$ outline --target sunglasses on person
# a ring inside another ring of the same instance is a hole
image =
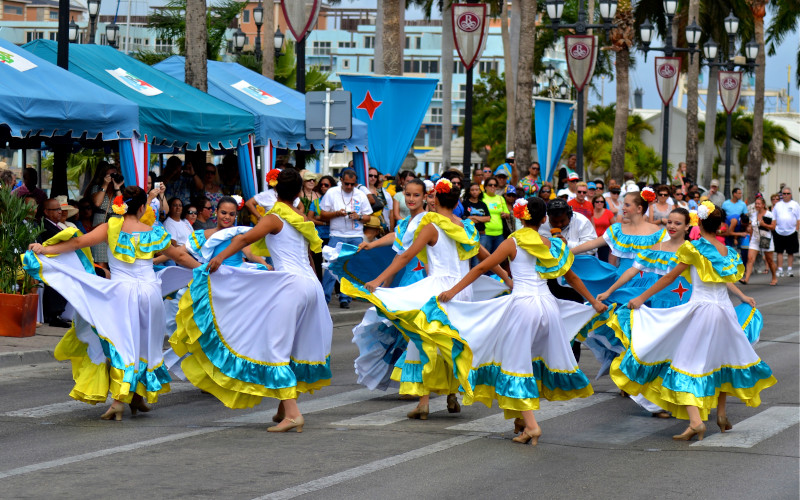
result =
[[[621,190],[617,189],[611,189],[610,192],[611,194],[618,195],[621,193]]]
[[[549,194],[552,192],[549,190],[541,190],[540,192],[543,194]]]
[[[331,187],[331,184],[327,183],[320,183],[320,187],[329,187],[327,188]]]
[[[600,204],[604,205],[605,203],[605,202],[601,200],[598,200],[594,201],[594,204]]]
[[[212,206],[204,206],[203,209],[206,210],[212,210]]]
[[[487,187],[496,187],[499,185],[495,183],[490,183],[485,186]]]
[[[662,196],[665,197],[670,195],[667,193],[658,193],[658,196]]]
[[[790,195],[793,193],[789,192],[782,192],[782,195],[787,196],[785,195]]]
[[[368,177],[371,178],[377,178],[378,176],[374,174],[369,174]]]
[[[305,182],[315,182],[315,180],[313,179],[306,179]]]
[[[188,210],[187,215],[197,215],[198,212],[195,210],[193,211],[189,211]]]
[[[354,182],[344,182],[344,181],[342,182],[343,186],[354,186],[357,184]]]
[[[585,190],[577,190],[577,193],[580,194],[585,194],[589,191]]]
[[[576,183],[579,181],[576,180],[568,180],[569,183],[574,183],[572,182]]]

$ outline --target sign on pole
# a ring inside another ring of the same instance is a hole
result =
[[[488,31],[487,16],[487,4],[453,4],[451,10],[453,35],[458,55],[466,69],[472,68],[479,58],[485,46]]]
[[[720,98],[724,108],[728,114],[732,113],[738,101],[741,87],[742,71],[720,71],[719,74],[718,82]]]
[[[681,59],[676,57],[655,57],[655,70],[657,87],[661,100],[665,106],[670,106],[672,99],[677,87],[678,77],[680,73],[681,63]]]
[[[302,41],[313,28],[316,23],[321,4],[321,0],[281,0],[281,7],[289,29],[294,37],[296,41]]]
[[[578,92],[582,91],[584,87],[590,80],[594,73],[597,52],[598,48],[597,37],[593,35],[565,35],[565,49],[568,72],[573,84]]]

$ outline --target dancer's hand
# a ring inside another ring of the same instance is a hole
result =
[[[594,309],[597,313],[601,313],[605,312],[608,308],[608,306],[597,300],[595,300],[592,304],[592,305]]]
[[[208,262],[207,269],[209,273],[213,273],[214,272],[220,267],[222,263],[222,259],[218,256],[213,258]]]
[[[438,297],[439,302],[445,303],[448,302],[453,299],[453,297],[457,294],[450,289],[439,294]]]
[[[29,245],[28,250],[29,250],[36,254],[40,254],[44,253],[44,247],[40,244],[38,243],[34,243]]]
[[[510,290],[513,290],[514,283],[512,278],[510,277],[505,280],[504,279],[504,284],[506,284]]]
[[[377,288],[382,286],[384,281],[384,280],[377,278],[376,279],[369,282],[365,283],[364,287],[370,292],[374,293]]]
[[[370,250],[371,248],[371,244],[368,242],[363,242],[358,245],[358,251],[365,250]]]
[[[635,298],[630,300],[627,306],[631,309],[636,309],[640,308],[644,301],[642,300],[638,297]]]
[[[600,302],[604,302],[609,296],[610,295],[608,292],[604,292],[597,295],[596,300]]]
[[[756,303],[755,299],[749,296],[743,296],[741,297],[742,301],[750,305],[754,308],[756,307]]]

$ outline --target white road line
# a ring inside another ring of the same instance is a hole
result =
[[[412,403],[399,406],[376,412],[363,415],[332,423],[333,426],[383,426],[407,420],[407,413],[414,409],[418,403]],[[433,413],[446,410],[446,398],[442,398],[431,399],[429,405],[429,412]]]
[[[90,405],[79,401],[72,400],[64,402],[23,409],[15,410],[0,414],[0,416],[5,417],[40,418],[43,418],[75,411],[89,409]],[[171,389],[167,394],[185,392],[196,388],[188,383],[170,383]],[[162,395],[161,398],[165,397],[167,395]]]
[[[299,403],[301,411],[304,415],[322,411],[381,397],[388,395],[396,394],[396,390],[383,392],[366,389],[355,390],[315,399],[306,402],[301,399]],[[272,422],[272,418],[278,406],[269,409],[250,413],[236,417],[215,421],[219,423],[248,424],[263,424]]]
[[[605,393],[593,394],[588,398],[578,398],[567,401],[552,401],[541,400],[540,405],[540,409],[534,412],[536,418],[539,423],[574,411],[579,410],[613,399],[614,395]],[[475,432],[498,433],[506,432],[512,430],[513,425],[509,421],[505,419],[503,413],[490,416],[446,428],[452,430]]]
[[[787,298],[779,300],[762,303],[757,303],[756,306],[758,309],[762,309],[769,306],[778,304],[790,301],[799,302],[800,298],[796,297],[789,297],[791,298]]]
[[[767,344],[785,342],[793,340],[800,335],[800,331],[792,333],[773,339],[760,339],[756,347],[757,348]]]
[[[256,500],[286,500],[317,491],[406,462],[439,452],[479,439],[481,436],[458,436],[398,455],[375,461],[309,482],[260,497]]]
[[[227,429],[228,428],[205,428],[181,433],[149,440],[83,454],[25,466],[5,471],[0,471],[0,479],[6,478],[53,468],[106,456],[118,453],[128,452],[142,448],[153,446]]]
[[[800,422],[800,408],[795,407],[772,407],[745,420],[734,424],[733,429],[724,433],[714,433],[703,440],[692,444],[691,446],[708,447],[719,447],[750,448],[759,443]],[[710,421],[706,425],[716,425]]]

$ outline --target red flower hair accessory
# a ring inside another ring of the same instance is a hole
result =
[[[528,203],[526,199],[521,198],[516,200],[513,206],[513,213],[515,217],[521,220],[530,220],[531,216],[528,209]]]
[[[236,201],[237,207],[238,210],[242,210],[244,206],[244,200],[241,196],[237,195],[232,195],[231,197]]]
[[[649,187],[646,187],[641,190],[640,195],[643,199],[649,203],[651,203],[656,200],[656,195],[653,189]]]
[[[278,175],[282,172],[278,169],[273,169],[268,172],[266,176],[266,180],[269,186],[272,187],[276,186],[278,182]]]
[[[438,180],[434,188],[437,193],[449,193],[452,188],[452,183],[447,179],[443,178]]]
[[[122,195],[119,195],[114,198],[112,206],[112,210],[115,214],[120,215],[124,215],[127,213],[128,207],[123,198]]]

